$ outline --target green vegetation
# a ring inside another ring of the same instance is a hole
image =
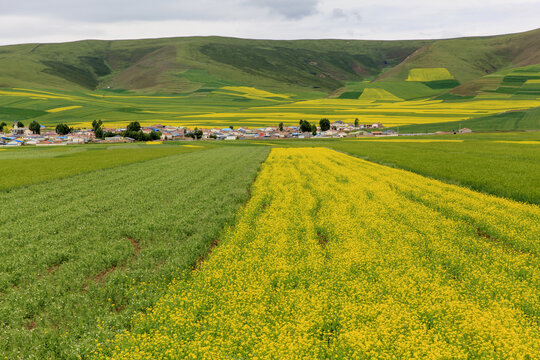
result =
[[[535,108],[522,111],[510,111],[498,114],[470,119],[451,122],[446,122],[427,124],[408,125],[399,127],[400,133],[430,133],[440,131],[448,132],[462,128],[469,128],[475,131],[481,131],[504,130],[506,131],[519,130],[540,129],[540,108]]]
[[[101,119],[104,133],[111,127],[122,128],[132,121],[145,126],[158,123],[190,127],[265,127],[278,124],[295,125],[302,118],[312,123],[325,116],[331,120],[381,122],[387,126],[459,121],[509,110],[521,110],[537,106],[540,95],[540,68],[534,62],[540,52],[539,43],[540,29],[532,32],[491,37],[427,41],[365,41],[343,40],[282,41],[236,39],[215,37],[177,38],[121,41],[86,41],[58,44],[31,44],[1,47],[0,70],[0,121],[36,121],[51,129],[62,123],[74,128],[89,128],[94,121]],[[530,129],[538,129],[536,123],[532,121]],[[508,128],[489,127],[500,131]],[[485,122],[494,125],[499,122]]]
[[[486,193],[519,201],[540,204],[540,186],[537,175],[540,171],[540,132],[512,132],[504,133],[470,134],[443,136],[368,138],[337,140],[338,139],[318,140],[273,141],[268,143],[278,147],[315,147],[315,146],[332,148],[364,159],[385,165],[412,171],[419,174]]]
[[[64,123],[59,123],[61,124],[56,125],[55,130],[57,134],[62,135],[66,135],[72,132],[72,130],[68,125]]]
[[[160,145],[92,145],[45,148],[8,149],[0,152],[0,158],[9,170],[2,179],[0,196],[4,204],[16,204],[1,211],[0,244],[4,250],[0,260],[0,351],[8,357],[74,359],[78,354],[87,355],[95,348],[95,340],[104,342],[122,329],[128,328],[134,313],[142,312],[162,296],[172,278],[182,278],[209,249],[248,197],[247,189],[271,147],[262,144],[284,147],[328,147],[382,164],[405,169],[447,182],[466,186],[479,191],[540,205],[540,193],[537,179],[540,135],[535,132],[373,139],[320,140],[255,142],[247,141],[217,143],[200,141],[196,145],[172,143]]]
[[[393,80],[406,80],[412,69],[421,68],[441,68],[441,63],[458,82],[465,83],[504,70],[515,67],[536,64],[540,46],[538,41],[539,29],[522,33],[497,36],[452,39],[436,41],[424,46],[397,66],[383,73],[378,79]],[[525,52],[519,49],[528,49]]]
[[[540,133],[522,134],[480,136],[458,135],[450,138],[464,142],[413,142],[402,142],[408,140],[401,137],[394,140],[390,139],[381,141],[375,140],[330,141],[317,144],[310,141],[310,146],[323,145],[379,163],[412,171],[419,174],[467,187],[478,191],[529,203],[540,204],[540,185],[538,181],[540,170]],[[447,137],[437,137],[444,141]],[[532,140],[539,143],[526,143]],[[430,140],[423,137],[421,139]]]
[[[431,41],[391,41],[327,40],[276,41],[266,40],[250,40],[216,37],[188,37],[181,38],[111,41],[82,41],[58,44],[32,44],[3,46],[0,61],[0,87],[37,88],[47,88],[77,91],[113,88],[117,90],[143,90],[150,93],[186,93],[238,84],[288,91],[292,88],[295,92],[316,91],[328,92],[343,86],[342,80],[359,80],[377,77],[384,69],[397,65],[413,52]]]
[[[63,178],[100,169],[110,168],[131,163],[145,161],[166,156],[199,150],[200,148],[185,147],[174,144],[156,147],[139,144],[126,146],[109,145],[105,146],[101,145],[74,146],[37,148],[8,149],[0,152],[0,159],[3,165],[3,175],[0,179],[0,190],[5,190],[51,180]]]
[[[40,130],[41,130],[40,124],[36,121],[35,120],[31,122],[29,126],[29,130],[30,130],[35,134],[40,134]]]
[[[11,204],[0,211],[0,309],[0,353],[8,358],[43,359],[75,359],[80,355],[84,357],[96,346],[96,340],[105,341],[127,327],[134,312],[143,311],[163,294],[171,280],[192,267],[209,249],[227,224],[231,224],[239,207],[248,199],[248,189],[268,151],[266,147],[238,148],[231,147],[181,154],[79,175],[0,193],[2,204]]]

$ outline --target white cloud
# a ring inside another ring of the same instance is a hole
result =
[[[540,2],[536,0],[462,0],[444,1],[422,0],[396,1],[364,0],[360,1],[350,0],[221,0],[174,1],[170,0],[137,1],[133,0],[26,0],[22,1],[0,0],[0,44],[67,41],[92,38],[111,39],[144,38],[174,36],[212,35],[276,39],[324,38],[387,39],[438,38],[498,34],[530,30],[538,26],[537,16],[540,12]]]

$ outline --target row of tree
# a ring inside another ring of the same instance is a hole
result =
[[[71,128],[66,124],[61,123],[57,125],[55,129],[57,134],[64,135],[71,133],[73,130],[73,128]],[[28,129],[32,131],[35,134],[40,134],[41,130],[41,126],[38,122],[34,120],[29,125]],[[6,122],[2,122],[1,124],[0,122],[0,132],[4,132],[4,131],[7,126]],[[17,123],[17,127],[22,128],[24,128],[24,123],[23,123],[19,121]]]
[[[311,124],[309,121],[301,119],[299,123],[300,127],[300,131],[304,133],[306,132],[310,132],[314,135],[318,134],[317,133],[317,125],[315,124]],[[319,121],[319,126],[321,131],[326,131],[330,129],[330,123],[329,119],[325,118],[324,118]],[[283,127],[282,123],[279,125],[280,131],[282,131]]]
[[[131,122],[121,136],[132,138],[139,141],[148,141],[157,140],[161,138],[162,133],[158,131],[153,131],[149,134],[143,133],[139,122]],[[110,132],[105,132],[103,129],[103,124],[102,120],[94,120],[92,123],[92,127],[96,138],[103,139],[106,137],[111,137],[117,134]],[[310,132],[315,136],[317,132],[317,126],[306,120],[300,120],[299,124],[301,132]],[[66,124],[61,123],[56,126],[56,134],[65,135],[70,133],[74,130]],[[196,128],[188,133],[185,135],[194,139],[202,139],[203,131]],[[331,127],[329,119],[324,118],[319,121],[319,126],[321,131],[327,131]],[[41,126],[35,119],[29,126],[29,129],[35,134],[40,134]],[[3,121],[0,125],[0,132],[3,132],[7,124]],[[284,128],[284,123],[280,122],[278,127],[281,132]],[[17,125],[19,128],[23,128],[24,124],[19,121]],[[359,121],[357,117],[355,120],[355,126],[357,127]],[[233,125],[229,127],[233,130]]]

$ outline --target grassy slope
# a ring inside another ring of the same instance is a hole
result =
[[[447,132],[464,128],[469,128],[475,131],[485,131],[502,130],[506,131],[519,130],[540,129],[540,108],[533,108],[522,111],[514,111],[481,117],[454,122],[443,122],[439,123],[411,125],[399,127],[400,133],[419,133],[443,131]]]
[[[9,88],[0,95],[0,121],[7,121],[36,119],[42,124],[53,126],[61,122],[84,126],[96,118],[111,123],[141,121],[148,123],[166,122],[189,126],[227,126],[231,124],[249,126],[266,126],[271,123],[263,116],[231,116],[226,113],[258,112],[279,112],[281,108],[270,109],[274,105],[286,105],[295,101],[319,98],[326,96],[357,100],[366,88],[390,93],[389,97],[407,100],[429,98],[442,94],[441,100],[468,100],[463,96],[491,90],[490,96],[504,96],[506,91],[512,91],[511,100],[527,99],[534,102],[540,95],[536,84],[500,86],[502,80],[519,66],[540,61],[537,41],[540,31],[492,37],[428,41],[387,41],[309,40],[287,41],[251,40],[215,37],[202,37],[112,41],[84,41],[56,44],[31,44],[0,47],[0,88],[16,87],[50,89],[65,96],[36,99],[35,92],[26,96],[8,96]],[[446,82],[404,82],[410,67],[447,67],[456,78],[465,84],[457,88]],[[223,91],[223,86],[251,86],[287,96],[252,98],[229,91]],[[78,109],[52,113],[46,110],[78,104]],[[287,124],[296,123],[304,114],[282,117]],[[156,98],[154,93],[176,93],[172,97]],[[194,116],[203,113],[211,115],[203,120]],[[332,117],[332,112],[319,112],[321,116]],[[370,82],[366,80],[379,76],[380,81]],[[143,92],[151,97],[136,97]],[[486,72],[496,72],[484,77]]]
[[[78,90],[111,86],[115,88],[144,90],[152,92],[189,92],[211,83],[236,83],[274,89],[294,89],[298,91],[309,89],[333,90],[342,86],[342,81],[376,77],[384,68],[395,66],[414,51],[430,41],[375,41],[341,40],[287,41],[252,40],[212,37],[192,37],[143,40],[111,41],[85,41],[57,44],[34,44],[0,47],[0,87],[24,87]],[[181,75],[188,69],[204,70],[211,81],[200,82]]]
[[[1,203],[14,205],[0,210],[0,246],[3,250],[0,257],[0,353],[8,358],[43,359],[74,359],[94,348],[96,338],[102,342],[127,325],[134,311],[143,311],[157,299],[173,278],[192,266],[205,253],[227,223],[231,223],[239,206],[247,200],[249,187],[260,163],[266,156],[269,149],[260,147],[240,149],[232,147],[171,156],[56,180],[0,193]]]
[[[443,67],[448,69],[457,80],[463,83],[506,68],[540,63],[540,44],[538,40],[540,36],[540,29],[527,32],[498,36],[442,40],[429,44],[415,52],[399,65],[380,76],[378,80],[405,80],[411,68],[422,68]]]

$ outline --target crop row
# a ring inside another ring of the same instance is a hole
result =
[[[5,204],[0,211],[0,359],[76,359],[78,355],[85,356],[94,348],[97,340],[102,341],[128,325],[133,312],[142,311],[158,299],[174,276],[187,268],[191,268],[208,249],[226,224],[233,222],[238,207],[247,200],[249,187],[260,163],[269,152],[265,147],[237,148],[231,147],[218,150],[199,151],[188,154],[180,154],[93,172],[14,189],[0,194],[0,203]],[[136,149],[131,149],[132,157],[140,153]]]
[[[148,314],[134,317],[132,329],[118,336],[114,342],[101,343],[95,357],[113,359],[189,359],[274,358],[289,359],[312,358],[339,359],[531,359],[540,357],[539,260],[540,208],[479,193],[400,170],[371,163],[327,149],[317,148],[273,149],[257,178],[250,201],[221,243],[191,277],[173,281],[167,293]]]

